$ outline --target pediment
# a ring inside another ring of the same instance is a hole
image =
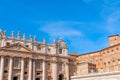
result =
[[[32,50],[24,45],[19,43],[17,43],[7,46],[3,47],[4,49],[13,50],[19,51],[30,52],[34,52]]]

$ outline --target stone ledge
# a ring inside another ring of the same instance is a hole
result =
[[[112,75],[116,75],[120,74],[120,71],[113,71],[115,72],[111,72],[99,73],[90,74],[77,76],[73,76],[71,77],[72,79],[81,78],[85,78],[96,77],[105,76]]]

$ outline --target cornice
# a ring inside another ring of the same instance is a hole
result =
[[[18,57],[26,58],[39,59],[47,59],[47,57],[51,58],[48,60],[51,61],[49,60],[53,58],[57,59],[59,58],[62,59],[70,59],[70,56],[64,56],[52,54],[48,54],[42,53],[31,52],[21,51],[8,49],[2,48],[0,48],[0,56],[5,56]],[[53,62],[54,62],[54,61],[53,60]]]

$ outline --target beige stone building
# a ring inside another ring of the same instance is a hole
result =
[[[109,46],[106,48],[102,49],[98,51],[87,53],[82,54],[78,55],[74,53],[71,54],[71,55],[75,61],[73,65],[72,63],[72,67],[75,67],[71,69],[73,70],[70,70],[70,74],[72,74],[72,75],[70,76],[74,76],[72,78],[72,80],[120,80],[120,77],[119,78],[118,75],[120,76],[120,75],[120,74],[118,74],[120,71],[120,36],[118,35],[111,35],[113,36],[109,36]],[[112,78],[110,78],[110,77],[112,73]],[[114,77],[115,76],[116,76],[118,77]],[[71,73],[75,73],[73,74]]]
[[[0,30],[0,80],[69,80],[69,59],[67,46],[63,41],[61,38],[58,42],[55,39],[53,44],[47,44],[44,38],[42,42],[37,42],[36,39],[35,35],[33,40],[31,35],[29,40],[27,40],[25,35],[24,33],[22,39],[19,31],[16,38],[13,31],[11,37],[6,36],[6,31],[4,31]]]

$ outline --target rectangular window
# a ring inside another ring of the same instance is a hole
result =
[[[50,67],[50,63],[48,63],[47,68],[49,71]]]
[[[5,73],[9,72],[5,70],[4,73]]]
[[[120,59],[118,59],[118,64],[120,64]]]
[[[59,64],[59,70],[62,71],[62,64]]]
[[[26,45],[24,46],[28,47],[30,46]]]
[[[50,47],[48,50],[49,54],[51,51]]]
[[[24,74],[27,74],[27,72],[24,72]]]
[[[28,66],[28,61],[25,61],[24,66],[26,69]]]
[[[98,60],[96,60],[96,63],[98,63]]]
[[[59,54],[62,54],[62,49],[59,49]]]
[[[39,45],[37,45],[37,50],[41,50],[41,46]]]
[[[40,62],[36,62],[36,69],[40,69]]]
[[[111,50],[112,54],[114,54],[114,50]]]
[[[6,45],[9,46],[10,44],[11,43],[7,42]]]
[[[110,62],[112,61],[108,61],[108,64],[112,63]]]
[[[35,80],[42,80],[40,78],[36,78]]]
[[[116,48],[116,50],[119,50],[119,48]]]
[[[106,63],[104,63],[105,68],[106,67]]]
[[[20,60],[16,59],[14,61],[14,67],[18,68],[19,66],[19,61]]]
[[[4,67],[8,67],[8,59],[5,59]]]

